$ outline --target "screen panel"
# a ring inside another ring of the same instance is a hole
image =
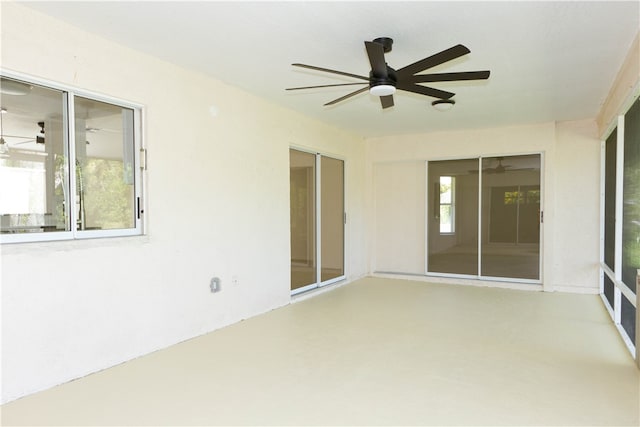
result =
[[[623,199],[622,242],[622,281],[635,293],[637,272],[640,267],[640,100],[637,100],[625,116],[624,137]]]
[[[613,272],[615,268],[615,231],[616,209],[616,173],[617,151],[617,128],[612,133],[607,139],[605,143],[605,180],[604,184],[605,188],[604,225],[604,262]]]
[[[614,284],[609,277],[605,274],[603,278],[604,284],[604,294],[612,310],[614,309],[614,294],[615,286]]]
[[[621,325],[629,337],[631,341],[635,344],[636,313],[636,309],[627,299],[624,295],[622,295],[621,302]]]

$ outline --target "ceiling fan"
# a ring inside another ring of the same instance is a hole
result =
[[[295,63],[292,66],[326,72],[359,79],[366,82],[335,84],[289,88],[285,90],[296,90],[365,84],[368,86],[328,102],[324,106],[332,105],[364,92],[368,90],[372,95],[379,96],[382,108],[388,108],[394,105],[393,94],[398,90],[402,90],[432,97],[438,99],[433,103],[444,102],[452,105],[454,93],[426,86],[420,85],[422,83],[487,79],[491,72],[487,70],[480,71],[422,74],[418,73],[470,53],[468,48],[460,44],[396,70],[387,65],[384,54],[390,52],[392,48],[393,40],[387,37],[381,37],[373,40],[364,42],[371,68],[368,77],[305,64]]]

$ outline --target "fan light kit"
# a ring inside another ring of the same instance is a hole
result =
[[[448,100],[437,100],[432,102],[431,104],[436,110],[441,111],[447,111],[451,109],[455,103],[455,101],[450,99],[446,99]]]
[[[381,37],[373,40],[364,42],[371,69],[369,73],[369,77],[305,64],[295,63],[291,66],[315,70],[349,77],[366,81],[357,83],[347,83],[288,88],[285,90],[296,90],[367,84],[367,86],[324,104],[326,106],[333,105],[368,90],[371,95],[379,96],[382,108],[388,108],[394,105],[393,94],[398,90],[406,91],[436,98],[440,101],[431,104],[436,108],[446,107],[450,108],[455,102],[451,99],[455,94],[450,92],[421,85],[422,83],[489,79],[490,71],[453,72],[449,73],[417,74],[471,52],[468,48],[460,44],[396,70],[388,66],[384,55],[392,50],[393,39],[386,37]]]
[[[392,85],[386,84],[380,84],[382,85],[378,85],[370,87],[369,91],[371,95],[378,96],[387,96],[392,95],[396,92],[396,87]]]

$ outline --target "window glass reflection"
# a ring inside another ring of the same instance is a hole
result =
[[[134,228],[135,224],[135,207],[133,149],[133,110],[102,102],[75,96],[74,101],[75,119],[76,195],[77,229],[82,230]]]
[[[0,229],[3,234],[66,231],[70,231],[70,223],[67,209],[69,197],[68,167],[65,149],[65,134],[63,126],[64,108],[64,96],[63,92],[2,77],[0,83],[2,108],[0,132],[0,182],[4,183],[0,196]]]

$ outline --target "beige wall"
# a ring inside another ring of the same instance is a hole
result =
[[[364,191],[365,150],[362,139],[281,108],[225,84],[101,39],[14,3],[1,2],[1,66],[5,69],[131,101],[145,106],[144,141],[149,151],[146,200],[147,235],[140,237],[9,245],[2,245],[2,401],[8,401],[173,344],[289,303],[289,145],[293,145],[337,156],[346,160],[347,204],[347,275],[350,280],[367,274]],[[211,294],[208,281],[216,275],[222,279],[222,292]],[[239,286],[231,286],[231,276],[238,276]]]
[[[425,209],[424,196],[426,188],[425,165],[424,161],[400,161],[387,163],[381,162],[373,164],[374,216],[381,219],[374,222],[375,243],[372,250],[374,257],[372,271],[391,272],[399,272],[413,274],[423,274],[425,269]]]

